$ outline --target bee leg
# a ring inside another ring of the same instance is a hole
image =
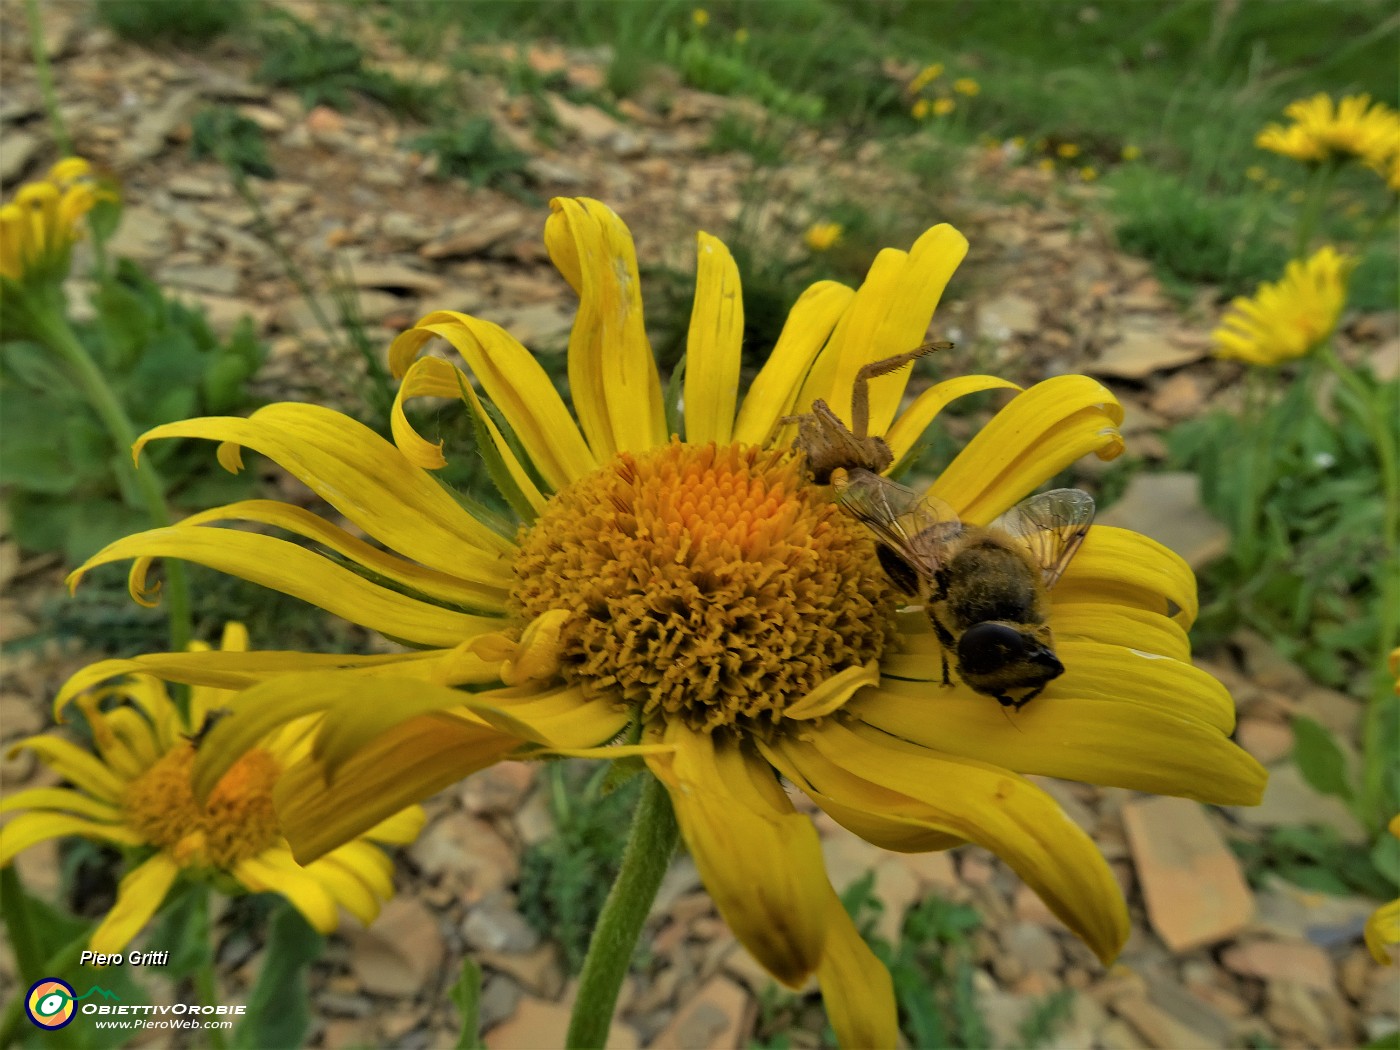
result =
[[[1041,683],[1027,692],[1018,701],[999,694],[996,698],[1003,706],[1009,706],[1018,712],[1027,704],[1041,694],[1045,688],[1047,683]]]
[[[929,618],[940,644],[942,660],[942,683],[945,687],[951,685],[949,670],[949,652],[953,650],[956,644],[953,636],[941,622],[934,616],[930,614]]]
[[[867,437],[869,417],[868,380],[894,372],[931,352],[952,348],[951,342],[927,342],[912,350],[889,358],[867,364],[858,371],[854,381],[852,395],[852,434],[861,441]]]

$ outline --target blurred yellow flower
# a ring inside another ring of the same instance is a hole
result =
[[[1131,162],[1140,159],[1142,154],[1140,147],[1130,144],[1123,147],[1121,153],[1121,159],[1126,162]]]
[[[932,110],[932,105],[928,99],[924,98],[920,98],[915,101],[911,108],[911,115],[918,120],[924,120],[929,116]]]
[[[1039,170],[1043,172],[1053,172],[1056,166],[1054,160],[1047,157],[1038,160],[1036,165]]]
[[[1265,179],[1267,174],[1265,169],[1259,165],[1251,165],[1245,169],[1245,176],[1248,180],[1256,182],[1261,182]]]
[[[932,105],[932,111],[935,116],[945,116],[953,112],[956,108],[956,104],[954,100],[950,98],[937,98]]]
[[[818,252],[826,251],[839,241],[844,231],[842,224],[832,222],[818,222],[809,227],[804,236],[805,243],[811,251]]]
[[[978,95],[980,92],[980,85],[975,79],[968,77],[963,77],[954,81],[953,86],[953,90],[958,93],[969,97]]]
[[[1327,94],[1320,93],[1310,98],[1297,100],[1285,107],[1285,114],[1294,122],[1286,126],[1270,123],[1256,137],[1256,146],[1305,162],[1316,163],[1353,157],[1379,169],[1400,151],[1400,114],[1381,102],[1372,103],[1369,95],[1347,96],[1336,102]]]
[[[1268,178],[1263,185],[1263,189],[1269,193],[1274,193],[1279,191],[1282,186],[1281,180],[1277,178]]]
[[[1098,177],[1098,172],[1095,166],[1087,165],[1079,168],[1079,175],[1082,180],[1087,182],[1096,180]]]
[[[112,191],[99,186],[86,159],[70,157],[55,164],[46,178],[21,185],[12,200],[0,207],[0,276],[13,281],[36,280],[60,280],[67,274],[72,246],[82,233],[82,220],[99,200],[116,198]]]
[[[1384,965],[1394,962],[1389,951],[1390,946],[1400,944],[1400,897],[1378,908],[1370,917],[1365,925],[1364,934],[1366,944],[1375,961]],[[1400,814],[1390,821],[1388,828],[1391,835],[1400,838]],[[1391,657],[1392,674],[1400,663],[1400,650],[1396,650]],[[1400,694],[1400,680],[1397,680],[1396,691]]]
[[[699,28],[704,28],[710,23],[710,15],[707,9],[701,8],[692,9],[691,18],[693,25]]]
[[[189,558],[282,590],[414,647],[379,656],[253,652],[221,669],[247,686],[199,756],[196,786],[215,783],[247,740],[299,715],[324,714],[319,746],[276,791],[278,815],[303,860],[334,848],[391,812],[507,757],[642,757],[652,777],[643,790],[667,794],[685,843],[727,926],[766,969],[792,988],[815,974],[843,1046],[894,1046],[898,1038],[892,980],[843,909],[830,883],[817,832],[778,777],[870,843],[915,853],[973,841],[999,853],[1101,959],[1116,956],[1128,934],[1128,913],[1112,870],[1091,840],[1026,773],[1184,795],[1219,804],[1257,804],[1266,771],[1229,739],[1235,710],[1226,688],[1191,662],[1187,632],[1198,608],[1192,571],[1168,549],[1132,531],[1096,524],[1050,598],[1049,616],[1065,669],[1036,704],[1014,716],[960,682],[943,683],[943,648],[926,615],[906,615],[867,530],[840,509],[797,450],[794,417],[823,403],[846,418],[858,369],[919,343],[968,242],[948,224],[931,227],[907,250],[882,249],[859,288],[821,280],[797,298],[773,354],[741,397],[745,329],[740,270],[722,241],[702,233],[683,384],[683,441],[675,433],[646,329],[634,242],[622,219],[595,199],[554,199],[545,229],[546,250],[580,300],[567,356],[572,404],[565,403],[543,366],[503,328],[459,312],[432,312],[392,343],[389,365],[400,380],[390,442],[349,417],[315,404],[272,404],[245,418],[204,418],[159,426],[141,440],[211,439],[225,468],[241,468],[243,446],[276,460],[350,521],[355,533],[292,502],[244,501],[109,544],[76,572],[135,558],[128,586],[140,596],[151,558]],[[1107,389],[1088,376],[1057,376],[1022,391],[995,376],[965,376],[930,386],[905,406],[906,370],[870,385],[866,429],[898,462],[950,401],[981,389],[1015,392],[927,490],[966,522],[985,525],[1084,454],[1118,455],[1122,409]],[[402,406],[425,396],[464,398],[522,526],[498,532],[456,502],[430,472],[445,465],[441,446],[412,430]],[[138,658],[139,667],[178,681],[214,671],[161,654]],[[316,542],[306,544],[218,523],[255,520]],[[441,338],[458,350],[463,367],[425,350]]]
[[[1306,193],[1300,189],[1295,189],[1290,191],[1287,197],[1288,201],[1292,204],[1302,204],[1306,199]]]
[[[1018,150],[1023,150],[1026,144],[1026,140],[1024,136],[1013,136],[1010,140],[1011,145]]]
[[[945,70],[942,63],[934,63],[924,67],[909,83],[906,90],[911,94],[916,94],[929,84],[941,76]]]
[[[191,692],[187,715],[182,715],[159,680],[142,673],[139,659],[98,663],[69,684],[91,732],[94,753],[51,733],[19,740],[11,751],[30,751],[73,787],[39,787],[19,792],[0,802],[0,812],[14,815],[0,830],[0,866],[39,841],[73,835],[144,852],[145,858],[122,878],[113,907],[91,936],[90,949],[103,954],[119,953],[156,912],[179,875],[237,883],[251,893],[276,892],[287,898],[315,929],[327,934],[337,927],[341,906],[368,926],[393,892],[392,862],[380,845],[410,843],[423,827],[424,814],[417,805],[398,810],[304,867],[294,860],[274,810],[273,791],[286,769],[311,755],[307,718],[288,722],[264,736],[234,760],[202,805],[195,800],[193,776],[196,757],[207,745],[200,732],[226,713],[232,691],[196,685]],[[247,635],[240,624],[227,626],[221,655],[247,653]],[[129,675],[115,684],[87,691],[118,675]],[[103,710],[109,698],[126,702]],[[196,659],[207,648],[179,656]]]
[[[1068,160],[1073,159],[1081,153],[1080,148],[1077,144],[1065,142],[1059,144],[1056,148],[1056,153],[1060,158]]]
[[[1253,297],[1235,299],[1220,326],[1212,333],[1217,356],[1260,365],[1272,365],[1304,356],[1322,344],[1334,329],[1346,299],[1346,281],[1355,262],[1327,245],[1305,261],[1295,260],[1288,263],[1281,281],[1261,284]]]
[[[740,27],[734,31],[734,39],[735,43],[742,46],[747,43],[750,37],[749,31],[745,27]]]

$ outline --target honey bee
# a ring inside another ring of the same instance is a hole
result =
[[[962,523],[949,505],[881,476],[894,458],[884,440],[868,435],[868,379],[893,371],[946,344],[926,344],[911,352],[865,366],[855,379],[850,430],[823,401],[814,401],[812,413],[792,418],[800,427],[796,446],[804,453],[815,481],[833,484],[840,507],[868,528],[877,540],[876,554],[888,578],[910,598],[921,601],[943,650],[942,684],[950,685],[950,656],[960,679],[971,688],[1018,712],[1064,672],[1049,628],[1049,592],[1084,541],[1095,512],[1094,499],[1079,489],[1058,489],[1028,498],[987,527]]]

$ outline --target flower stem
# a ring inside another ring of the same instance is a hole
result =
[[[51,124],[54,141],[62,155],[71,155],[73,151],[72,142],[59,109],[39,11],[38,0],[26,0],[25,7],[30,39],[31,54],[46,113]]]
[[[1294,259],[1303,260],[1308,255],[1308,247],[1339,166],[1335,159],[1325,163],[1312,179],[1306,204],[1300,218],[1294,252]]]
[[[607,899],[590,942],[565,1044],[573,1050],[604,1047],[620,989],[642,928],[671,859],[678,837],[678,829],[666,789],[654,776],[646,775],[620,870]]]
[[[1396,436],[1385,408],[1379,398],[1371,395],[1360,378],[1339,359],[1331,346],[1327,345],[1319,352],[1322,358],[1354,402],[1354,407],[1374,447],[1379,466],[1383,504],[1382,535],[1385,560],[1380,569],[1380,623],[1376,666],[1383,668],[1400,632],[1400,565],[1396,559],[1400,547],[1400,456],[1397,452]],[[1363,761],[1362,803],[1365,821],[1371,827],[1382,827],[1388,814],[1382,812],[1385,773],[1392,743],[1385,738],[1385,710],[1391,701],[1388,685],[1383,685],[1367,706],[1362,739]]]
[[[171,516],[164,497],[164,483],[150,461],[136,465],[126,456],[137,439],[136,430],[116,395],[59,310],[52,307],[34,311],[33,318],[38,336],[66,362],[87,399],[100,418],[117,449],[119,467],[135,485],[155,528],[171,525]],[[191,617],[189,592],[183,565],[168,560],[165,565],[168,599],[167,607],[172,651],[184,651],[191,637]]]
[[[209,921],[209,904],[210,892],[207,886],[198,888],[194,915],[188,929],[198,934],[203,940],[205,949],[201,954],[200,964],[195,975],[198,999],[202,1006],[214,1006],[218,1004],[214,954],[215,944]],[[215,1050],[224,1050],[227,1044],[222,1031],[216,1028],[212,1028],[207,1031],[209,1045]]]

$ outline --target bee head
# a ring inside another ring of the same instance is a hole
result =
[[[1050,681],[1063,673],[1064,667],[1049,644],[1048,629],[988,620],[974,625],[964,632],[958,642],[957,651],[960,674],[972,684],[974,679],[1003,680],[1013,677],[1022,679],[1025,684],[1036,684]]]

